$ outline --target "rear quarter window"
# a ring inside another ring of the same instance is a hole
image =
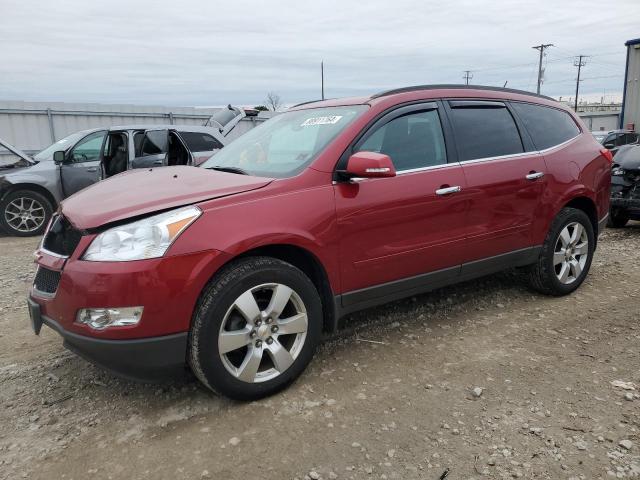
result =
[[[577,136],[581,132],[569,113],[558,109],[544,106],[525,103],[512,102],[512,105],[530,135],[535,146],[539,150],[543,150],[563,143]]]

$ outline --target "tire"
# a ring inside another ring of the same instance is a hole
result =
[[[538,260],[529,268],[529,282],[534,289],[544,294],[557,296],[566,295],[574,291],[581,285],[589,271],[595,248],[595,238],[593,226],[589,218],[583,211],[572,208],[563,208],[553,221],[543,245]],[[574,240],[576,224],[581,227],[578,238]],[[570,240],[568,249],[564,247],[566,240]],[[580,269],[579,274],[576,268]],[[566,274],[566,278],[562,279]]]
[[[17,190],[6,195],[0,203],[0,226],[7,234],[22,237],[41,235],[45,229],[51,217],[53,211],[53,207],[51,203],[45,196],[38,192],[31,190]],[[22,213],[26,216],[21,217]]]
[[[196,377],[212,391],[236,400],[254,400],[271,395],[285,388],[299,376],[311,360],[322,335],[322,304],[316,288],[306,275],[291,264],[269,257],[249,257],[231,263],[217,274],[203,291],[195,310],[189,338],[188,361]],[[274,315],[268,315],[272,301],[277,297],[285,301],[275,302]],[[296,333],[282,333],[285,329]]]
[[[630,219],[629,212],[623,209],[617,208],[611,208],[609,214],[607,222],[607,227],[612,228],[624,228]]]

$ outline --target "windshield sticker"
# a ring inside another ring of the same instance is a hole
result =
[[[334,116],[313,117],[306,120],[300,126],[312,126],[317,125],[336,124],[343,116],[334,115]]]

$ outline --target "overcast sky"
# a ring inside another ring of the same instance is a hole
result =
[[[320,59],[325,61],[325,89],[327,97],[369,94],[383,89],[425,83],[462,83],[463,70],[473,70],[473,83],[502,86],[506,80],[509,87],[535,91],[538,52],[530,47],[547,42],[557,45],[548,50],[543,93],[553,96],[574,96],[576,71],[573,55],[588,54],[580,91],[597,100],[604,94],[621,97],[625,63],[625,40],[640,37],[640,0],[523,0],[501,1],[461,0],[362,0],[358,1],[252,0],[218,1],[206,0],[170,1],[96,0],[0,0],[0,99],[174,105],[261,104],[270,90],[278,93],[286,104],[320,98]]]

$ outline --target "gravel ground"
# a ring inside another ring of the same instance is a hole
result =
[[[202,389],[192,377],[161,386],[123,381],[89,364],[63,349],[59,336],[45,327],[39,338],[29,332],[25,296],[33,271],[31,260],[37,239],[0,238],[0,403],[0,478],[230,479],[251,477],[265,479],[415,479],[528,478],[567,479],[640,478],[640,295],[637,287],[640,283],[640,223],[604,232],[587,282],[573,295],[562,298],[543,297],[528,290],[517,272],[507,272],[356,314],[341,333],[324,344],[306,373],[289,390],[263,401],[242,404],[219,398]]]

